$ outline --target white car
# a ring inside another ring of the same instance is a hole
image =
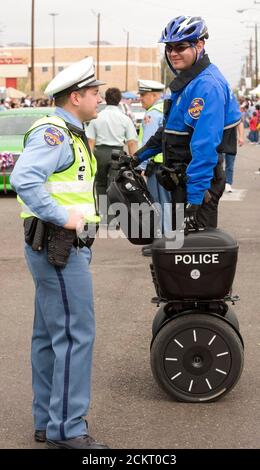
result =
[[[134,121],[136,129],[139,130],[145,114],[145,110],[142,106],[141,103],[131,103],[131,110],[134,116]]]

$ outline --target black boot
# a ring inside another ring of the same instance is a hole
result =
[[[152,252],[151,247],[152,249],[152,244],[144,246],[141,250],[143,256],[147,257],[151,257],[152,256]]]
[[[46,443],[46,447],[49,449],[108,449],[108,447],[94,440],[91,436],[87,435],[83,435],[85,436],[80,436],[73,438],[65,440],[51,440],[47,439]]]

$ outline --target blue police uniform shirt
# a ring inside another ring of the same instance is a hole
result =
[[[49,176],[56,172],[59,172],[69,167],[74,162],[74,157],[68,134],[60,128],[50,125],[43,125],[31,132],[27,140],[26,145],[15,166],[10,179],[11,184],[24,202],[37,217],[43,220],[62,226],[68,222],[68,213],[66,209],[58,205],[45,188],[45,184]],[[55,115],[60,117],[75,126],[82,128],[82,123],[70,113],[59,107],[55,109]],[[58,137],[56,146],[46,136],[51,127],[53,134],[57,133]]]
[[[145,114],[142,124],[143,133],[141,146],[142,145],[143,146],[149,139],[152,135],[154,135],[158,128],[162,126],[163,124],[163,113],[162,113],[156,109],[152,109],[150,112],[148,108]],[[143,161],[139,166],[140,170],[145,170],[148,162],[147,161]],[[155,102],[153,106],[154,106],[158,103],[161,102],[161,99]]]
[[[171,108],[164,126],[164,132],[172,133],[178,135],[187,135],[192,133],[190,144],[192,159],[187,168],[187,201],[194,204],[201,204],[206,190],[210,188],[211,182],[218,159],[217,147],[221,143],[224,129],[237,126],[240,121],[241,117],[237,101],[232,92],[226,80],[215,65],[211,64],[199,74],[182,89],[171,93]],[[138,155],[138,160],[141,162],[162,151],[162,145],[158,145],[158,147],[148,148]]]

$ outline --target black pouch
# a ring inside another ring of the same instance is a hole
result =
[[[37,218],[32,216],[25,219],[24,220],[24,230],[25,242],[29,245],[31,246],[35,232],[37,224]]]
[[[66,266],[72,247],[76,239],[76,234],[75,230],[70,230],[54,224],[48,223],[47,226],[47,251],[48,259],[49,263],[57,267],[62,268]]]
[[[45,241],[45,236],[46,232],[45,223],[39,219],[35,217],[30,217],[25,219],[24,224],[25,242],[32,247],[32,250],[37,251],[42,251],[44,247]]]
[[[33,251],[42,251],[44,247],[45,242],[46,228],[45,224],[42,220],[38,219],[37,220],[36,229],[34,235],[31,246]]]

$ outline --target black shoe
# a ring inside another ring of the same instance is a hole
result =
[[[83,435],[85,436],[79,436],[71,439],[65,440],[51,440],[47,439],[46,442],[46,447],[49,449],[108,449],[108,447],[107,446],[97,442],[92,437],[88,435]]]
[[[46,434],[46,430],[35,430],[34,436],[34,440],[37,442],[46,442],[47,439]],[[88,427],[88,423],[86,419],[85,420],[86,426],[86,430]]]
[[[45,442],[46,440],[46,431],[44,430],[35,430],[34,436],[34,440],[37,442]]]
[[[152,246],[151,244],[149,245],[144,246],[141,250],[143,256],[147,257],[151,257],[152,256],[152,252],[151,248]]]

